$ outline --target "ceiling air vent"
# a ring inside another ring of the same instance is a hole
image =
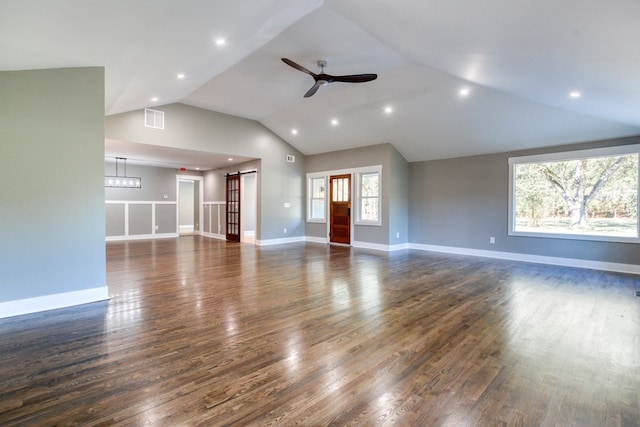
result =
[[[148,127],[158,129],[164,129],[164,112],[150,109],[145,109],[145,126]]]
[[[287,155],[286,157],[286,161],[291,163],[295,163],[295,156],[293,155]]]

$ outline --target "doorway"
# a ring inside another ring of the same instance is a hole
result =
[[[257,221],[257,173],[248,173],[241,176],[241,186],[242,190],[241,195],[241,203],[242,207],[241,211],[240,232],[240,242],[255,244],[256,239]]]
[[[226,239],[229,241],[233,241],[240,242],[240,206],[241,202],[240,173],[235,174],[227,174],[226,181]]]
[[[203,192],[202,177],[198,176],[176,175],[176,192],[177,196],[176,217],[177,228],[180,236],[189,235],[200,234],[200,220],[203,215],[202,201],[203,197]]]
[[[258,196],[257,185],[257,170],[250,170],[226,175],[226,240],[232,241],[255,244],[256,240],[257,220],[257,200]]]
[[[344,244],[349,245],[351,242],[351,174],[330,176],[329,186],[330,190],[330,214],[329,229],[330,243]]]

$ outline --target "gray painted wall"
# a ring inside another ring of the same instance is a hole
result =
[[[194,206],[195,192],[194,194],[195,188],[194,182],[184,181],[179,181],[180,200],[179,201],[179,226],[194,226],[195,224]]]
[[[346,170],[367,166],[382,165],[382,189],[381,226],[355,225],[352,240],[362,242],[387,245],[388,244],[406,243],[408,226],[406,213],[408,209],[408,163],[390,143],[320,154],[307,156],[306,161],[307,168],[305,173],[310,173],[337,170]],[[327,224],[306,223],[306,236],[326,238]],[[395,238],[396,233],[400,233],[400,239]]]
[[[201,171],[181,171],[177,169],[157,167],[131,164],[129,161],[127,164],[127,176],[142,177],[142,186],[140,189],[132,188],[104,188],[105,200],[138,201],[176,201],[176,175],[204,176]],[[105,173],[109,175],[115,175],[115,161],[111,159],[106,159],[104,165]],[[167,195],[166,200],[163,195]],[[119,168],[123,165],[120,163]]]
[[[106,286],[104,180],[104,70],[100,67],[49,70],[0,72],[0,193],[2,200],[0,207],[0,302],[4,302]]]
[[[299,152],[258,122],[181,104],[172,104],[153,108],[165,112],[165,129],[161,130],[144,127],[144,111],[140,110],[105,117],[105,133],[107,138],[116,140],[209,152],[218,154],[243,156],[261,159],[261,173],[259,178],[260,210],[257,238],[263,240],[304,235],[304,158]],[[285,162],[288,154],[296,155],[296,163]],[[291,203],[291,208],[285,208],[283,203]],[[287,235],[283,231],[284,227],[288,229]]]
[[[383,189],[389,199],[389,245],[403,244],[409,242],[409,228],[408,224],[409,216],[409,164],[403,156],[393,147],[391,147],[389,163],[390,177],[389,186]]]
[[[177,219],[176,214],[176,210],[174,205],[156,205],[156,224],[158,228],[155,232],[159,234],[166,233],[177,233],[176,226]]]
[[[193,181],[194,189],[193,203],[192,210],[193,208],[194,221],[193,219],[194,225],[194,231],[201,231],[200,210],[200,206],[202,202],[200,199],[200,189],[201,181]]]
[[[254,231],[255,233],[257,222],[257,174],[246,174],[243,178],[241,190],[242,192],[242,204],[241,206],[243,223],[242,224],[244,231]]]
[[[142,188],[104,188],[105,200],[112,201],[177,202],[176,188],[176,176],[186,175],[191,176],[204,176],[201,171],[181,171],[177,169],[139,165],[127,162],[127,176],[142,177]],[[129,236],[152,234],[153,229],[151,208],[148,204],[146,208],[131,204],[129,210]],[[124,205],[114,204],[106,204],[106,237],[124,236],[125,229],[124,218]],[[156,234],[177,233],[176,224],[176,205],[165,205],[157,204],[156,209]],[[115,160],[106,158],[104,165],[106,175],[115,175]],[[199,225],[199,211],[192,206],[194,222]],[[194,188],[196,199],[198,195],[197,184]],[[122,169],[122,162],[118,166]]]
[[[508,194],[509,176],[508,161],[509,157],[620,145],[640,143],[639,137],[542,149],[480,156],[410,163],[410,179],[409,230],[412,243],[457,247],[546,256],[632,264],[640,264],[640,251],[637,244],[528,237],[508,236]],[[496,244],[489,244],[489,236],[496,236]]]
[[[261,160],[256,160],[228,167],[204,172],[204,181],[205,201],[226,201],[226,173],[236,173],[240,171],[257,170],[257,174],[253,175],[257,181],[255,187],[257,194],[253,197],[257,206],[261,206],[261,200],[260,183],[262,174],[261,171]],[[254,230],[257,236],[260,225],[261,213],[257,210],[255,218],[247,218],[253,223],[253,227],[244,230]],[[224,209],[221,213],[221,226],[224,230],[226,219]],[[217,210],[212,213],[212,223],[217,225]],[[218,230],[211,231],[216,234]]]
[[[149,204],[129,204],[129,235],[148,235],[153,233],[153,225],[151,220],[152,216],[152,206]]]

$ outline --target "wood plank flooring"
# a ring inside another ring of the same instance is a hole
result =
[[[390,253],[304,243],[261,247],[190,236],[177,239],[106,244],[110,301],[0,320],[0,425],[72,425],[95,426],[118,425],[214,426],[237,425],[525,426],[640,426],[640,298],[635,296],[638,277],[585,270],[411,251]]]

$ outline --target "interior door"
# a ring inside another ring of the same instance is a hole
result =
[[[329,184],[330,192],[330,243],[350,244],[350,238],[351,222],[350,218],[351,208],[351,174],[331,176]]]
[[[232,175],[227,175],[226,186],[226,239],[230,241],[240,241],[240,179],[240,173]]]

